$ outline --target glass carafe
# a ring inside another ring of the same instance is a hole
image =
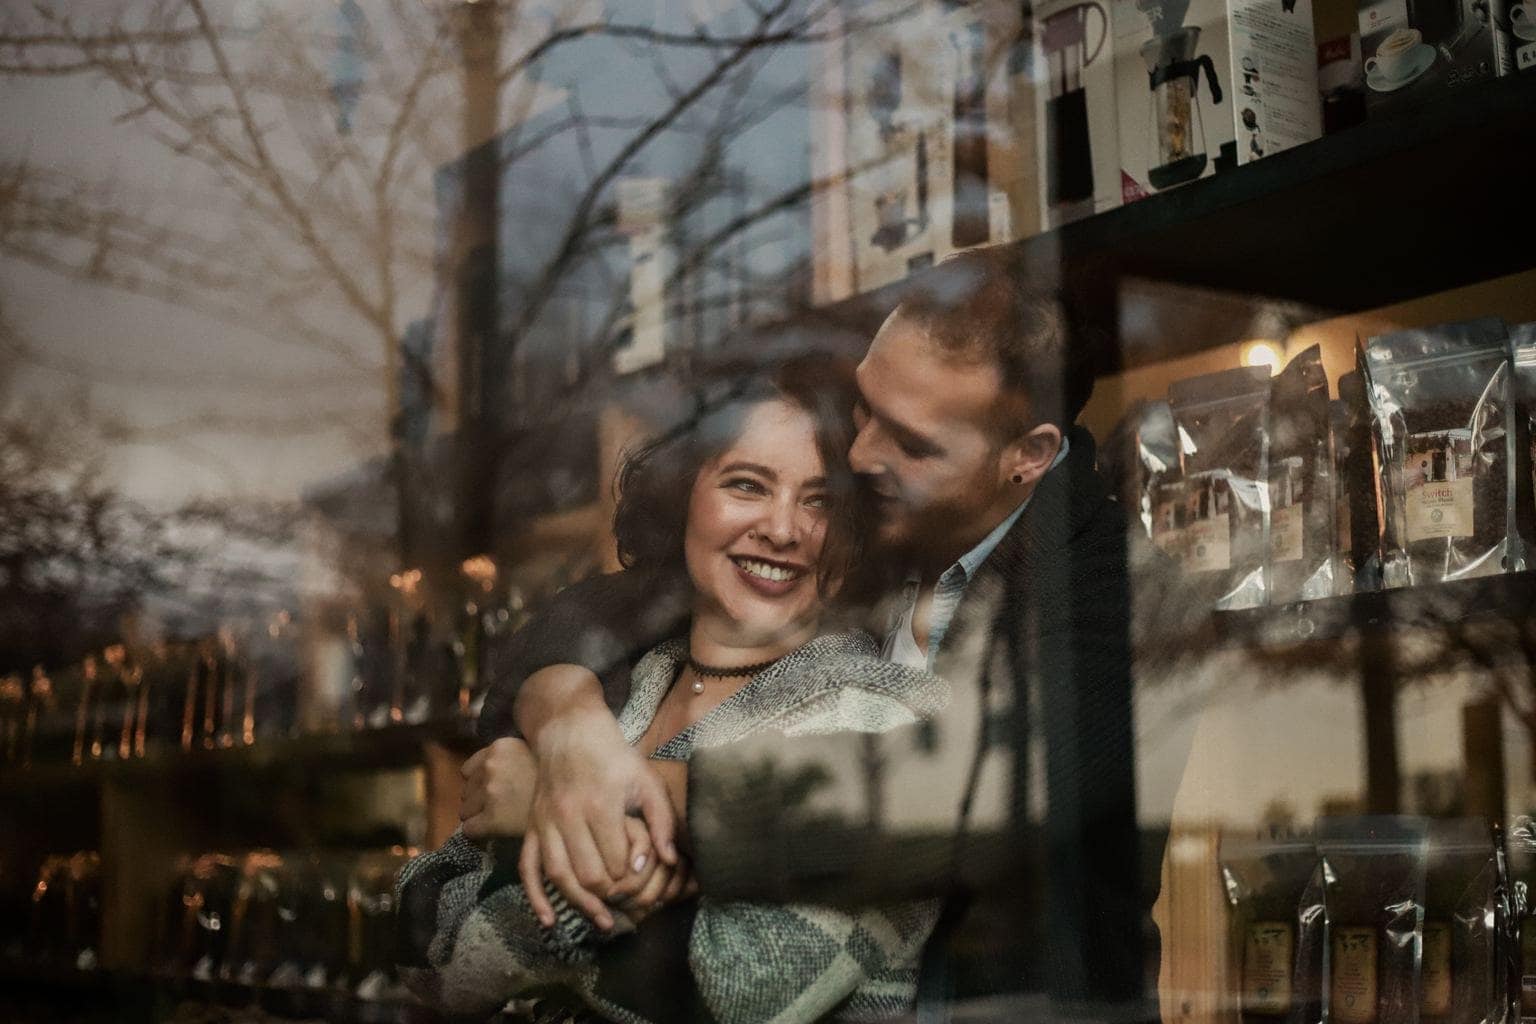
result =
[[[1140,51],[1148,69],[1151,98],[1151,134],[1158,162],[1148,171],[1148,179],[1154,188],[1161,190],[1198,178],[1204,171],[1208,161],[1199,92],[1199,73],[1204,69],[1213,103],[1221,103],[1222,93],[1210,55],[1195,56],[1201,29],[1192,25],[1147,42]]]

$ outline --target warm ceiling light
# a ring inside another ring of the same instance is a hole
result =
[[[1277,343],[1266,341],[1254,341],[1246,344],[1242,351],[1242,364],[1249,367],[1266,366],[1272,374],[1279,368],[1282,360],[1282,353]]]

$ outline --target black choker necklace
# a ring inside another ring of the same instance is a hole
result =
[[[702,664],[694,659],[690,653],[685,661],[696,677],[692,684],[692,691],[697,694],[702,694],[705,688],[702,680],[706,677],[732,678],[737,677],[750,677],[776,664],[782,657],[748,665],[728,667],[719,667]]]

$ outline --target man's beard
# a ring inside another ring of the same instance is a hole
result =
[[[926,580],[935,578],[983,539],[991,529],[988,511],[997,504],[1000,497],[990,476],[979,472],[966,486],[956,489],[957,498],[917,508],[905,503],[897,509],[901,518],[899,535],[888,538],[883,528],[878,535],[893,560],[898,560],[910,569],[916,568]]]
[[[953,529],[956,515],[963,515],[965,511],[947,506],[931,507],[918,511],[904,505],[900,510],[900,531],[894,536],[889,535],[883,522],[877,534],[881,554],[904,575],[914,569],[926,576],[936,576],[953,563],[958,556],[953,550]]]

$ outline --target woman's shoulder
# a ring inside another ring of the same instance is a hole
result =
[[[810,658],[860,657],[880,657],[880,644],[870,632],[860,628],[844,628],[821,633],[791,654],[791,658],[802,654]]]
[[[857,694],[867,700],[891,702],[902,705],[920,717],[935,713],[949,702],[950,684],[933,673],[888,661],[880,657],[880,646],[872,635],[862,630],[847,630],[824,634],[807,643],[775,667],[779,691],[790,705],[803,705],[824,701],[833,694]]]
[[[766,728],[792,735],[828,732],[881,732],[937,714],[950,700],[949,684],[933,674],[884,661],[878,656],[879,646],[870,634],[855,630],[825,633],[811,640],[759,674],[747,688],[701,721],[693,742],[700,748],[720,746]]]

